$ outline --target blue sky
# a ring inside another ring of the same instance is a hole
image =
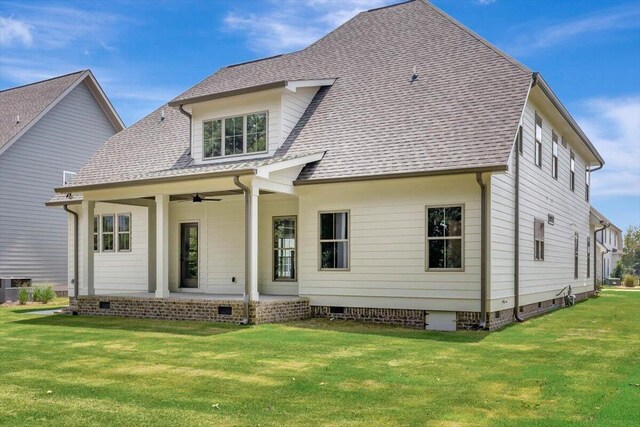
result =
[[[303,48],[360,11],[397,2],[386,0],[265,0],[207,1],[201,0],[163,1],[125,0],[93,1],[3,0],[0,4],[0,88],[6,88],[86,68],[92,70],[128,126],[224,65]],[[533,70],[540,71],[595,144],[607,162],[604,170],[593,173],[593,204],[620,227],[625,228],[630,224],[640,225],[640,0],[433,0],[434,4]]]

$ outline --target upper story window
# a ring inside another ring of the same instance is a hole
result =
[[[575,155],[573,151],[571,151],[570,154],[570,187],[571,191],[575,191]]]
[[[203,158],[209,158],[267,152],[267,112],[259,112],[250,114],[205,121],[203,123]]]
[[[556,133],[552,131],[552,176],[556,179],[558,179],[558,137]]]
[[[523,132],[522,125],[520,125],[518,129],[517,140],[517,144],[519,153],[522,154],[523,154]]]
[[[586,201],[589,201],[590,199],[590,171],[588,167],[586,167],[585,170],[585,197]]]
[[[542,119],[536,112],[535,117],[535,147],[534,154],[535,164],[540,167],[542,167]]]
[[[63,186],[64,186],[68,185],[76,174],[75,172],[65,171],[63,171]]]

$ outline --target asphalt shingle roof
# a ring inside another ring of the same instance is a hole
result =
[[[333,85],[320,90],[303,116],[275,156],[280,157],[320,151],[327,151],[322,161],[307,166],[298,178],[299,182],[470,169],[504,167],[508,160],[532,78],[531,71],[499,51],[434,7],[421,0],[361,13],[312,45],[298,52],[223,68],[171,101],[172,105],[189,103],[189,99],[226,93],[283,81],[329,78],[337,78]],[[160,123],[160,109],[111,138],[74,180],[74,186],[139,179],[166,171],[188,168],[190,164],[188,119],[173,107],[164,106],[166,120]],[[410,81],[415,66],[418,80]],[[213,168],[225,168],[219,162]]]
[[[0,150],[10,141],[44,110],[62,94],[67,89],[80,78],[84,71],[77,72],[23,86],[0,91]],[[17,120],[18,115],[20,120]]]

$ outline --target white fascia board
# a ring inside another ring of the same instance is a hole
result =
[[[321,160],[326,152],[322,152],[316,153],[292,159],[261,166],[257,168],[256,175],[262,178],[268,179],[270,173],[298,166],[303,166],[309,163],[315,162]]]
[[[312,87],[329,86],[333,85],[336,79],[319,79],[315,80],[304,80],[286,81],[285,88],[293,92],[296,92],[298,88]]]

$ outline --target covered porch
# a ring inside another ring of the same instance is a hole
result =
[[[301,169],[312,157],[269,164],[250,173],[238,171],[210,176],[199,176],[163,183],[86,191],[77,211],[79,215],[77,284],[74,301],[77,313],[97,315],[105,314],[141,317],[159,317],[177,319],[192,319],[193,307],[200,307],[208,313],[202,320],[238,321],[237,314],[242,312],[244,321],[257,322],[263,312],[278,307],[293,313],[291,318],[305,318],[308,314],[308,301],[298,298],[295,256],[296,235],[276,240],[274,230],[276,218],[292,219],[291,233],[295,233],[295,219],[297,215],[297,197],[293,182]],[[274,240],[287,251],[274,250]],[[289,259],[274,259],[280,253],[289,255]],[[284,275],[277,268],[286,264],[288,268]]]

